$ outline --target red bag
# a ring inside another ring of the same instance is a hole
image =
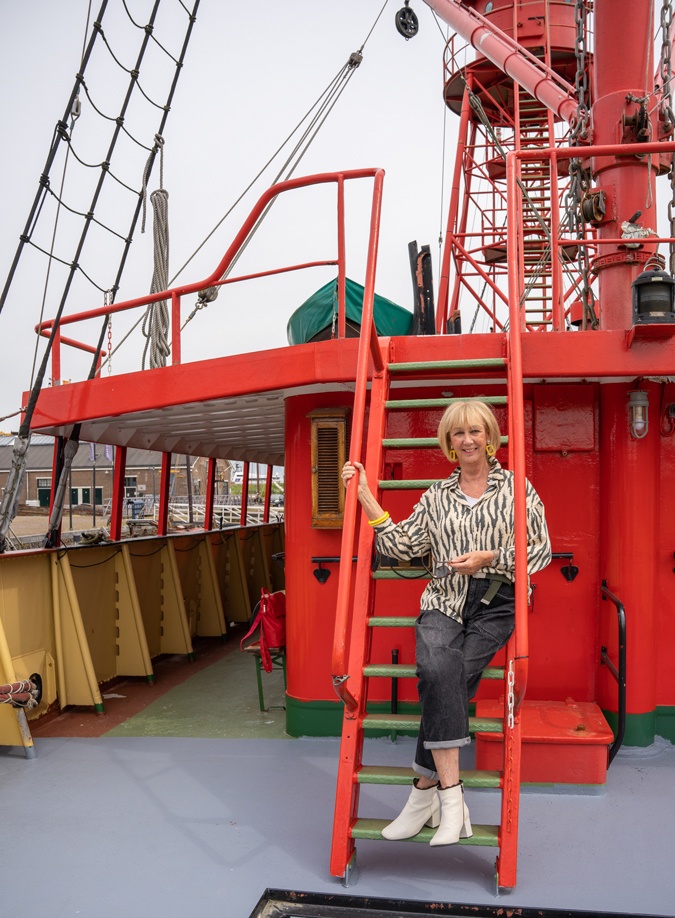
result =
[[[247,647],[257,641],[260,646],[261,661],[266,672],[271,672],[273,667],[269,649],[285,648],[286,642],[286,632],[285,627],[286,615],[284,590],[271,593],[262,587],[260,601],[255,609],[253,622],[248,632],[241,641],[240,648],[245,651],[245,642],[259,630],[259,636],[248,643]]]

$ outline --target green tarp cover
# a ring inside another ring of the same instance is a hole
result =
[[[289,344],[302,344],[310,340],[320,331],[333,323],[333,317],[338,313],[338,281],[334,279],[322,287],[306,300],[290,317],[287,327],[287,336]],[[376,329],[379,336],[400,336],[409,334],[413,319],[413,313],[385,298],[375,294],[374,301],[374,316]],[[349,321],[360,325],[361,319],[364,290],[363,286],[347,278],[346,283],[346,316]]]

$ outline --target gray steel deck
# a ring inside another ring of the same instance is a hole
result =
[[[98,738],[37,738],[37,759],[28,761],[19,750],[4,749],[0,759],[0,802],[4,840],[0,862],[0,915],[106,918],[198,915],[202,918],[247,918],[266,887],[319,892],[348,892],[327,873],[338,744],[336,739],[211,739],[172,737],[105,736]],[[610,770],[606,792],[596,796],[524,791],[521,806],[519,881],[516,890],[494,898],[494,849],[434,848],[408,843],[361,842],[357,848],[361,875],[349,891],[353,895],[491,905],[648,914],[675,915],[675,747],[665,741],[647,749],[621,751]],[[363,815],[394,816],[406,789],[366,786],[362,788]],[[408,765],[414,748],[411,739],[366,741],[367,760]],[[474,822],[498,821],[499,793],[489,791],[467,791]]]

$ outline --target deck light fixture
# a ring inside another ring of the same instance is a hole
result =
[[[630,432],[633,437],[637,439],[641,439],[645,437],[648,431],[648,411],[649,403],[648,394],[645,390],[632,390],[629,394],[630,422]]]

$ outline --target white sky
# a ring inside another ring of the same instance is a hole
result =
[[[385,0],[239,0],[202,0],[182,75],[165,131],[164,183],[169,192],[170,276],[186,261],[367,37]],[[410,309],[412,293],[407,247],[410,240],[432,246],[435,285],[438,280],[438,240],[444,220],[441,187],[448,202],[458,118],[446,111],[442,99],[444,33],[423,0],[412,0],[421,23],[418,36],[407,42],[395,30],[394,15],[403,0],[391,0],[366,44],[362,62],[295,175],[380,166],[386,170],[377,292]],[[0,217],[0,281],[3,285],[37,189],[56,122],[63,116],[79,65],[89,0],[0,0],[0,87],[6,124],[0,154],[3,189]],[[333,267],[225,287],[216,301],[196,316],[182,335],[183,361],[286,345],[286,324],[294,309],[337,273]],[[282,197],[236,267],[237,274],[336,256],[334,192],[325,189]],[[0,320],[0,418],[17,410],[30,381],[37,324],[46,281],[46,259],[27,248]],[[274,180],[274,165],[179,278],[182,283],[201,280],[212,272],[256,199]],[[101,40],[84,76],[93,100],[106,114],[118,115],[128,78],[113,64]],[[146,294],[152,277],[152,219],[150,208],[147,233],[137,230],[117,302]],[[348,194],[348,276],[363,283],[369,185]],[[79,263],[103,288],[112,285],[121,246],[98,228],[92,231]],[[72,135],[77,153],[91,163],[105,159],[111,128],[92,116],[91,104],[82,93],[82,115]],[[128,24],[122,0],[110,0],[102,22],[114,51],[128,68],[134,65],[140,33]],[[122,232],[127,232],[136,198],[110,180],[95,214]],[[178,55],[187,18],[178,0],[162,0],[155,30],[157,40]],[[163,102],[168,89],[168,59],[152,42],[139,81],[151,97]],[[66,200],[78,209],[88,211],[98,171],[77,169],[71,156],[66,181]],[[111,169],[138,190],[147,153],[124,137]],[[159,113],[136,94],[125,124],[133,134],[149,144],[159,122]],[[113,374],[140,368],[144,341],[139,329],[112,359]],[[77,277],[65,314],[102,306],[102,295]],[[55,253],[70,261],[75,251],[73,220],[62,210]],[[85,379],[91,359],[67,348],[63,356],[62,378]],[[64,268],[53,267],[45,303],[45,318],[55,315],[65,279]],[[49,249],[55,208],[50,198],[36,236]],[[140,312],[113,319],[113,347],[117,347]],[[65,332],[94,345],[101,327],[98,320]],[[153,4],[150,0],[126,0],[135,21],[146,23]],[[59,190],[66,148],[63,143],[51,173],[52,189]],[[16,430],[19,418],[0,421],[0,431]],[[160,183],[157,162],[148,190]],[[659,197],[670,194],[666,179],[661,179]],[[195,302],[183,302],[183,321]],[[98,14],[101,0],[92,0],[93,16]],[[444,132],[446,168],[442,186]]]
[[[171,276],[192,253],[333,79],[350,55],[362,45],[382,8],[383,0],[283,0],[261,0],[255,3],[202,0],[185,64],[165,131],[164,183],[169,192]],[[442,100],[443,36],[429,9],[420,1],[414,4],[421,23],[419,36],[407,42],[395,31],[394,14],[402,3],[391,0],[364,48],[364,59],[295,175],[376,166],[386,171],[377,291],[410,309],[412,296],[407,243],[430,244],[436,260],[441,219],[441,183],[444,106]],[[0,156],[4,184],[0,236],[0,280],[3,284],[37,188],[55,124],[63,115],[79,65],[88,5],[87,0],[32,0],[19,4],[3,1],[0,59],[6,128]],[[285,345],[287,319],[306,297],[336,274],[332,267],[229,288],[187,326],[182,357],[191,359]],[[235,273],[335,256],[334,193],[323,190],[318,196],[278,202]],[[35,335],[45,283],[45,260],[28,249],[0,318],[0,417],[16,410],[30,381]],[[271,184],[274,173],[269,171],[180,278],[184,282],[203,279],[212,271],[257,197]],[[84,75],[93,100],[108,114],[117,115],[128,80],[110,61],[101,41]],[[138,230],[117,302],[147,293],[152,275],[151,208],[145,236]],[[121,0],[110,0],[102,25],[121,61],[132,67],[139,35],[126,23]],[[79,262],[104,287],[112,283],[119,250],[97,229]],[[111,127],[90,129],[93,114],[83,93],[83,113],[73,133],[75,147],[87,162],[103,160]],[[348,197],[348,213],[358,218],[359,230],[348,250],[348,275],[362,283],[368,211],[363,190]],[[186,18],[177,0],[163,0],[154,36],[177,55]],[[128,228],[135,199],[111,181],[97,216],[124,232]],[[150,44],[154,57],[141,68],[141,85],[161,102],[167,93],[166,57]],[[70,156],[65,195],[74,206],[88,211],[93,170],[77,172]],[[147,154],[125,140],[122,159],[114,169],[137,189]],[[147,144],[160,120],[156,109],[137,107],[126,123]],[[113,361],[113,373],[139,368],[144,340],[139,331]],[[102,305],[102,295],[77,279],[67,314]],[[54,316],[64,283],[63,269],[52,269],[44,317]],[[68,217],[62,210],[56,253],[71,260],[75,247]],[[62,376],[76,380],[87,375],[90,359],[65,353]],[[145,23],[152,5],[148,0],[126,0],[135,20]],[[95,343],[100,325],[70,328],[69,335]],[[64,144],[51,172],[52,188],[59,189],[65,152]],[[54,210],[40,225],[45,247],[50,245]],[[120,318],[113,322],[113,342],[116,346],[129,322]],[[0,430],[17,429],[18,418],[0,422]],[[157,162],[148,190],[160,182]],[[183,317],[191,311],[193,301],[183,304]],[[93,0],[93,17],[99,12],[100,0]]]

